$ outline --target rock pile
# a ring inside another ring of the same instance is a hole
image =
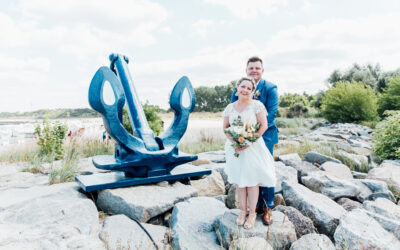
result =
[[[380,164],[374,161],[371,150],[371,129],[351,124],[336,124],[319,128],[308,135],[287,137],[281,144],[298,145],[306,139],[322,144],[331,143],[335,145],[333,154],[321,154],[316,151],[309,151],[303,159],[296,153],[278,156],[275,166],[277,179],[276,188],[276,206],[273,211],[274,223],[269,226],[264,226],[259,215],[253,229],[247,230],[235,224],[238,213],[235,187],[227,182],[225,171],[225,156],[223,151],[202,153],[194,164],[212,170],[212,174],[189,182],[162,183],[125,188],[104,190],[84,195],[76,183],[69,183],[49,185],[46,175],[21,172],[24,166],[18,164],[0,165],[0,249],[142,249],[165,249],[371,249],[400,249],[400,207],[397,194],[391,192],[400,192],[400,161],[385,161]],[[82,159],[82,163],[85,173],[97,171],[89,164],[91,159]]]

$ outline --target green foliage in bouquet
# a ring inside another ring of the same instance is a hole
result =
[[[252,125],[248,123],[244,124],[240,115],[238,118],[233,121],[228,128],[224,130],[225,133],[230,135],[234,142],[233,144],[232,142],[232,147],[237,148],[242,148],[256,141],[260,136],[256,133],[261,125],[257,123],[258,124]],[[237,153],[234,154],[237,158],[240,155]]]
[[[381,160],[388,159],[400,159],[400,111],[387,111],[384,115],[388,115],[386,119],[377,124],[375,132],[373,137],[374,143],[374,149],[375,153]]]
[[[374,90],[370,87],[361,82],[338,82],[335,87],[331,87],[325,94],[322,104],[322,112],[325,119],[332,123],[343,122],[343,123],[350,122],[360,123],[363,121],[372,121],[377,119],[377,97]]]
[[[64,154],[63,142],[65,137],[66,137],[66,133],[68,129],[66,125],[61,123],[57,121],[53,124],[51,124],[47,116],[43,121],[43,126],[38,125],[35,129],[35,133],[38,137],[38,144],[40,148],[40,155],[48,157],[49,160],[59,160],[63,158]]]

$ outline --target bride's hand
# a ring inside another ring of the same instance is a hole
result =
[[[243,147],[239,147],[235,148],[235,152],[237,153],[246,149],[250,146],[248,145],[247,145]]]

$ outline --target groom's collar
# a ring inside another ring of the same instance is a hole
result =
[[[264,81],[263,80],[261,77],[260,79],[256,84],[255,88],[257,91],[258,85],[259,87],[260,82]]]

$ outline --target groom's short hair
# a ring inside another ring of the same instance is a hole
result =
[[[261,65],[263,65],[263,63],[262,59],[256,56],[252,56],[254,57],[250,57],[247,62],[247,66],[250,62],[257,62],[257,61],[261,62]]]

